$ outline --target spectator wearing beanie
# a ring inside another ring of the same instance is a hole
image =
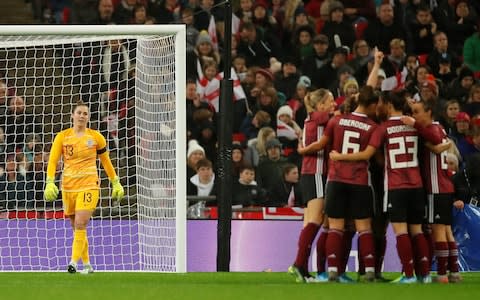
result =
[[[321,33],[326,35],[330,41],[329,50],[332,51],[337,47],[346,46],[350,49],[352,49],[354,41],[356,40],[355,32],[352,25],[344,19],[344,7],[342,3],[338,1],[330,2],[329,8],[329,12],[330,18],[325,24],[322,29]],[[341,42],[338,45],[336,41]]]
[[[331,57],[328,51],[329,45],[329,41],[327,36],[322,34],[318,34],[313,39],[313,46],[314,52],[312,55],[305,57],[301,69],[302,73],[311,79],[315,80],[316,74],[322,67],[330,61]],[[313,85],[318,86],[318,82],[313,82]]]
[[[188,142],[187,157],[187,187],[190,181],[190,178],[196,174],[196,164],[197,164],[199,160],[206,158],[205,156],[205,152],[202,146],[200,146],[197,140],[191,140]],[[187,189],[188,191],[188,186]]]
[[[221,59],[219,53],[214,49],[212,41],[207,31],[201,31],[198,35],[195,48],[193,52],[191,51],[187,52],[187,56],[186,60],[187,66],[187,78],[195,79],[199,79],[199,75],[197,70],[203,69],[204,62],[208,60],[213,60],[218,65],[220,70],[222,68]]]
[[[281,155],[282,145],[278,139],[274,138],[267,141],[265,146],[267,153],[266,157],[261,158],[258,166],[256,176],[258,185],[266,189],[268,192],[270,198],[275,197],[272,193],[273,189],[278,182],[281,182],[282,178],[282,170],[285,164],[288,163],[287,159]]]
[[[297,60],[293,57],[288,57],[282,62],[281,72],[275,74],[274,82],[274,86],[277,90],[285,95],[286,99],[291,99],[295,94],[296,88],[300,75],[297,69]]]
[[[448,93],[449,98],[453,98],[458,99],[462,108],[466,104],[470,90],[474,83],[475,82],[474,77],[474,73],[467,67],[463,67],[460,71],[458,76],[451,84],[449,88]]]

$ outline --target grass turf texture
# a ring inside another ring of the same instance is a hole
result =
[[[273,299],[277,300],[286,299],[348,299],[389,300],[400,299],[404,300],[417,299],[425,300],[448,299],[477,299],[480,291],[480,273],[463,273],[464,282],[456,284],[441,284],[437,283],[405,285],[388,283],[358,284],[321,283],[311,284],[298,284],[290,274],[284,273],[198,273],[176,274],[150,273],[96,273],[88,275],[61,273],[31,273],[9,272],[0,274],[0,299],[33,299],[38,300],[71,299],[96,299],[107,300],[134,299]],[[385,278],[394,279],[398,274],[386,273]],[[350,274],[352,278],[356,278],[355,274]]]

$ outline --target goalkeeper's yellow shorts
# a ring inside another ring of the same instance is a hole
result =
[[[62,196],[64,213],[67,216],[74,215],[76,210],[94,210],[98,204],[99,196],[99,189],[89,190],[78,192],[62,192]]]

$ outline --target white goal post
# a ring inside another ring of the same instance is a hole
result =
[[[185,102],[186,66],[186,34],[184,25],[18,25],[12,26],[0,26],[0,109],[0,151],[0,198],[0,271],[65,271],[69,260],[73,235],[69,219],[64,218],[61,199],[49,204],[42,199],[49,148],[56,133],[71,126],[71,109],[79,98],[89,105],[91,112],[90,127],[97,129],[106,137],[111,158],[127,194],[121,202],[111,201],[109,181],[99,163],[101,183],[100,201],[87,230],[91,263],[97,271],[127,271],[186,272],[186,111]],[[61,179],[57,175],[57,186]]]

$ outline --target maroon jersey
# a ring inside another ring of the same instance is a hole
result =
[[[326,125],[329,119],[329,114],[325,112],[312,112],[305,120],[304,124],[303,137],[303,146],[307,146],[320,139],[323,134]],[[325,151],[323,150],[316,153],[305,155],[302,162],[302,174],[326,174],[326,161],[324,155]]]
[[[373,120],[369,119],[366,115],[354,112],[350,114],[336,117],[330,120],[327,125],[324,135],[330,138],[331,149],[343,154],[360,152],[366,148],[372,134],[377,127],[377,125]],[[368,171],[368,161],[337,161],[329,160],[328,181],[334,181],[358,185],[370,185],[370,175]]]
[[[383,143],[385,156],[385,190],[406,189],[418,188],[422,187],[422,179],[418,159],[418,133],[416,129],[401,122],[399,116],[395,116],[390,118],[379,126],[372,136],[369,144],[378,149]]]
[[[453,193],[454,189],[453,184],[448,174],[448,167],[446,159],[447,157],[447,152],[445,151],[439,154],[433,153],[426,147],[424,147],[423,156],[422,160],[423,164],[422,168],[426,189],[429,194],[434,194]],[[426,127],[421,128],[420,132],[422,137],[424,137],[433,144],[437,144],[447,141],[447,135],[443,127],[438,122],[434,122]]]

